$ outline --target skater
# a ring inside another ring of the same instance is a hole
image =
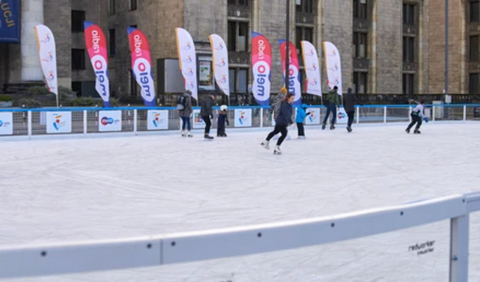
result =
[[[269,143],[272,138],[279,133],[281,133],[281,137],[278,140],[276,146],[274,150],[274,154],[278,154],[278,155],[282,154],[280,147],[283,142],[287,136],[288,132],[287,127],[293,123],[292,116],[293,111],[292,106],[293,101],[294,103],[294,95],[290,93],[286,95],[286,96],[280,107],[279,113],[275,121],[276,123],[274,130],[267,136],[266,140],[261,143],[261,146],[268,150],[270,149]]]
[[[301,107],[297,108],[297,113],[296,120],[298,131],[298,139],[306,139],[305,135],[304,126],[304,122],[305,118],[311,114],[310,112],[306,113],[307,105],[303,104],[302,103]]]
[[[204,136],[205,140],[213,140],[214,138],[209,135],[210,133],[210,129],[212,124],[211,120],[213,119],[213,114],[212,107],[214,103],[216,97],[214,93],[210,93],[209,95],[205,97],[202,103],[201,110],[200,114],[202,118],[206,125],[205,130]]]
[[[322,130],[326,129],[326,124],[328,120],[330,113],[334,114],[333,115],[331,122],[330,130],[334,130],[335,128],[335,124],[337,116],[337,109],[341,103],[341,98],[339,94],[338,93],[338,88],[339,87],[335,86],[332,91],[329,92],[327,98],[327,103],[328,101],[327,108],[327,112],[322,125]]]
[[[192,133],[191,132],[191,115],[193,111],[192,108],[192,100],[191,91],[187,90],[180,98],[179,100],[179,104],[176,106],[180,108],[179,113],[180,118],[181,116],[182,122],[182,137],[193,137]],[[187,128],[188,129],[188,133],[184,130]]]
[[[220,112],[218,118],[217,133],[217,137],[227,137],[227,135],[225,131],[225,123],[226,123],[228,127],[229,123],[228,116],[227,114],[228,108],[226,105],[222,105],[220,108]]]
[[[273,99],[272,100],[272,106],[274,118],[275,121],[280,111],[281,103],[283,102],[288,91],[287,90],[285,87],[282,87],[279,94]]]
[[[414,134],[421,134],[420,130],[419,130],[422,124],[422,119],[424,119],[427,123],[428,119],[424,118],[424,104],[425,104],[424,100],[421,100],[419,104],[417,101],[411,100],[408,102],[412,103],[416,103],[418,104],[412,111],[411,115],[412,121],[409,125],[406,130],[407,133],[410,133],[411,128],[416,124],[417,124],[415,130],[414,129]]]
[[[355,108],[355,104],[358,104],[362,106],[361,103],[353,92],[352,88],[348,88],[348,93],[343,96],[343,100],[344,108],[348,116],[348,123],[347,128],[346,128],[349,133],[352,132],[352,126],[354,118]]]

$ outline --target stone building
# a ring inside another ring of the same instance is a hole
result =
[[[276,92],[283,83],[278,40],[285,38],[286,0],[113,0],[22,0],[22,44],[0,43],[0,82],[7,90],[16,84],[43,80],[37,58],[33,24],[44,23],[56,34],[60,84],[69,87],[85,96],[96,96],[94,85],[94,76],[85,48],[83,29],[83,20],[97,22],[103,29],[109,42],[109,69],[112,96],[139,98],[139,90],[132,76],[127,28],[133,26],[143,31],[150,41],[157,92],[160,96],[165,93],[163,77],[164,59],[177,59],[175,27],[183,27],[191,33],[196,45],[200,65],[212,64],[208,36],[213,33],[220,34],[227,43],[229,49],[231,93],[247,93],[252,77],[250,68],[251,44],[251,31],[261,32],[271,41],[273,52],[272,91]],[[442,94],[444,86],[444,1],[422,0],[290,0],[290,38],[300,52],[300,40],[308,40],[314,44],[323,58],[322,41],[330,41],[338,47],[342,57],[343,88],[352,87],[359,93],[379,94]],[[476,0],[450,1],[450,88],[448,92],[462,94],[480,92],[480,2]],[[212,83],[206,80],[200,82],[204,90],[212,89]],[[327,90],[323,76],[324,93]]]

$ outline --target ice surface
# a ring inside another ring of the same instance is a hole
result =
[[[282,156],[276,156],[260,147],[259,143],[266,137],[268,131],[242,131],[228,130],[229,138],[205,142],[198,131],[194,139],[183,139],[175,134],[135,137],[121,137],[61,140],[7,141],[0,139],[1,158],[0,165],[0,245],[121,238],[294,220],[380,207],[434,197],[480,190],[480,123],[461,123],[433,124],[424,125],[420,137],[404,133],[405,125],[371,126],[354,127],[354,132],[349,135],[341,125],[334,131],[306,127],[307,140],[291,140],[284,143]],[[447,221],[436,224],[337,244],[259,255],[172,266],[110,272],[11,280],[28,282],[39,281],[57,282],[90,281],[94,282],[123,281],[210,281],[214,282],[291,281],[447,281],[449,226]],[[480,281],[480,218],[479,214],[472,216],[471,239],[471,281]],[[436,239],[435,253],[420,256],[408,252],[408,246]]]

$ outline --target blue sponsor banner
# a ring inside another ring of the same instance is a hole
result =
[[[19,43],[21,34],[20,31],[20,12],[21,8],[20,4],[20,0],[0,0],[0,42],[15,43]]]

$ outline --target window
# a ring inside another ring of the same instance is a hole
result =
[[[367,93],[368,73],[366,72],[354,72],[353,76],[354,80],[353,91],[357,94],[365,94]]]
[[[137,0],[130,0],[130,10],[132,11],[137,10]]]
[[[85,70],[85,50],[83,49],[72,49],[72,70]]]
[[[228,5],[241,6],[248,6],[249,4],[249,0],[228,0]]]
[[[480,0],[470,0],[470,10],[469,8],[470,16],[470,22],[480,22]]]
[[[403,4],[403,24],[406,25],[416,25],[415,14],[415,6],[417,5],[411,4]]]
[[[356,19],[366,19],[368,18],[367,7],[367,0],[353,0],[353,17]]]
[[[403,90],[403,94],[413,95],[415,91],[414,90],[414,84],[415,74],[403,74],[403,81],[402,86]]]
[[[470,61],[475,62],[479,61],[479,36],[470,36],[469,53],[469,57]]]
[[[72,25],[72,27],[71,31],[74,32],[83,32],[84,30],[85,12],[86,11],[76,11],[72,10],[71,15]]]
[[[313,28],[311,27],[296,27],[296,46],[297,50],[301,50],[301,41],[305,40],[310,42],[313,43]]]
[[[229,80],[230,88],[231,92],[239,94],[247,94],[248,92],[248,82],[249,76],[248,78],[249,69],[243,68],[232,68],[230,69],[229,70],[229,76],[230,82]]]
[[[249,27],[249,23],[245,22],[229,21],[228,24],[228,47],[229,51],[236,52],[244,52],[248,51],[248,41]]]
[[[353,40],[354,50],[354,57],[357,58],[367,58],[368,52],[367,48],[368,40],[368,33],[362,33],[356,32],[355,31]]]
[[[413,37],[403,37],[403,62],[415,62],[415,38]]]
[[[114,15],[115,13],[115,2],[117,1],[113,0],[108,0],[108,11],[109,15]]]
[[[129,76],[130,94],[132,96],[138,96],[138,85],[133,72],[130,68],[129,72]]]
[[[471,73],[469,77],[470,84],[469,87],[469,94],[480,94],[480,90],[479,86],[480,80],[480,73]]]
[[[313,0],[296,0],[296,11],[302,13],[313,13]]]
[[[71,86],[72,91],[75,92],[77,97],[82,97],[82,82],[78,81],[72,81]]]
[[[110,29],[109,32],[109,36],[110,40],[109,45],[109,55],[110,57],[114,57],[116,53],[116,40],[115,29]]]

